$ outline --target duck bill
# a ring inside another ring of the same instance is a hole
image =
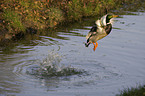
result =
[[[113,15],[113,18],[119,17],[119,15]]]

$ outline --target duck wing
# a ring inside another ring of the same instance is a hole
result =
[[[97,35],[98,32],[97,31],[98,28],[96,24],[91,28],[91,29],[87,36],[86,35],[86,39],[88,39],[93,36],[96,35]]]
[[[89,42],[92,37],[97,35],[98,34],[97,30],[98,28],[96,24],[91,28],[91,29],[87,36],[86,35],[87,43],[85,43],[85,46],[88,47],[90,43],[91,42]]]
[[[105,30],[107,34],[107,35],[111,32],[112,28],[112,25],[111,24],[107,24],[106,28],[105,26]]]

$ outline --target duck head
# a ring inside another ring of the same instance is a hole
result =
[[[112,24],[111,19],[114,18],[118,17],[118,15],[111,14],[107,14],[103,16],[100,20],[100,25],[102,26],[106,26],[107,24],[111,24],[111,22]]]

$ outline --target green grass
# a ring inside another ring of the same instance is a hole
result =
[[[68,6],[67,11],[68,9],[67,13],[67,17],[69,21],[72,20],[70,21],[75,20],[79,20],[82,16],[82,2],[79,1],[81,0],[71,0],[68,4]]]
[[[3,17],[7,22],[7,26],[6,26],[9,31],[12,29],[16,30],[17,31],[25,31],[25,28],[21,21],[21,16],[20,16],[14,11],[9,10],[5,10],[3,16]]]
[[[115,9],[119,7],[125,3],[132,2],[133,4],[133,1],[129,0],[100,0],[66,0],[50,1],[32,0],[2,0],[1,2],[0,0],[1,8],[4,12],[3,11],[4,18],[1,19],[3,19],[12,25],[9,25],[15,29],[13,30],[20,31],[24,31],[25,27],[29,27],[37,29],[44,29],[50,27],[54,27],[64,21],[69,21],[67,22],[75,21],[79,21],[83,18],[81,17],[96,16],[106,14],[105,11],[107,10],[108,12],[113,9]]]
[[[28,28],[32,28],[38,30],[43,30],[47,28],[52,28],[60,24],[61,24],[77,21],[81,21],[83,17],[97,16],[101,16],[105,14],[106,14],[106,9],[109,14],[112,10],[120,9],[119,8],[126,4],[133,4],[136,2],[143,1],[141,0],[49,0],[49,2],[46,0],[0,0],[0,15],[1,15],[0,19],[4,21],[2,22],[0,22],[0,30],[7,29],[9,31],[4,33],[9,33],[16,34],[20,32],[26,33],[25,32],[25,30]]]
[[[49,17],[48,21],[49,19],[48,23],[50,27],[53,27],[57,25],[58,23],[59,25],[59,21],[60,23],[63,19],[64,21],[64,16],[62,10],[58,9],[60,8],[55,8],[51,7],[49,12],[48,13],[48,19]]]
[[[145,96],[145,85],[141,86],[141,85],[135,88],[131,87],[133,88],[129,88],[122,90],[124,91],[119,92],[121,93],[116,95],[117,96]]]

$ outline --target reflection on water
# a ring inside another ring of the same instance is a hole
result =
[[[145,47],[144,40],[145,42],[144,34],[145,36],[144,29],[144,19],[145,13],[137,12],[132,12],[138,15],[121,15],[120,18],[116,18],[113,27],[113,29],[110,35],[99,41],[99,45],[96,52],[92,51],[93,44],[86,48],[83,42],[85,42],[85,36],[90,29],[94,21],[94,18],[90,19],[86,19],[78,23],[74,23],[67,26],[69,27],[60,28],[53,30],[48,30],[37,35],[33,36],[32,35],[28,35],[23,39],[17,42],[14,42],[6,47],[1,47],[0,50],[0,95],[4,96],[8,95],[27,96],[49,96],[88,96],[92,95],[105,96],[109,93],[109,96],[113,96],[117,93],[119,89],[123,89],[123,87],[130,86],[134,86],[138,83],[145,83],[145,78],[144,76],[145,72],[145,68],[144,64],[145,60]]]

